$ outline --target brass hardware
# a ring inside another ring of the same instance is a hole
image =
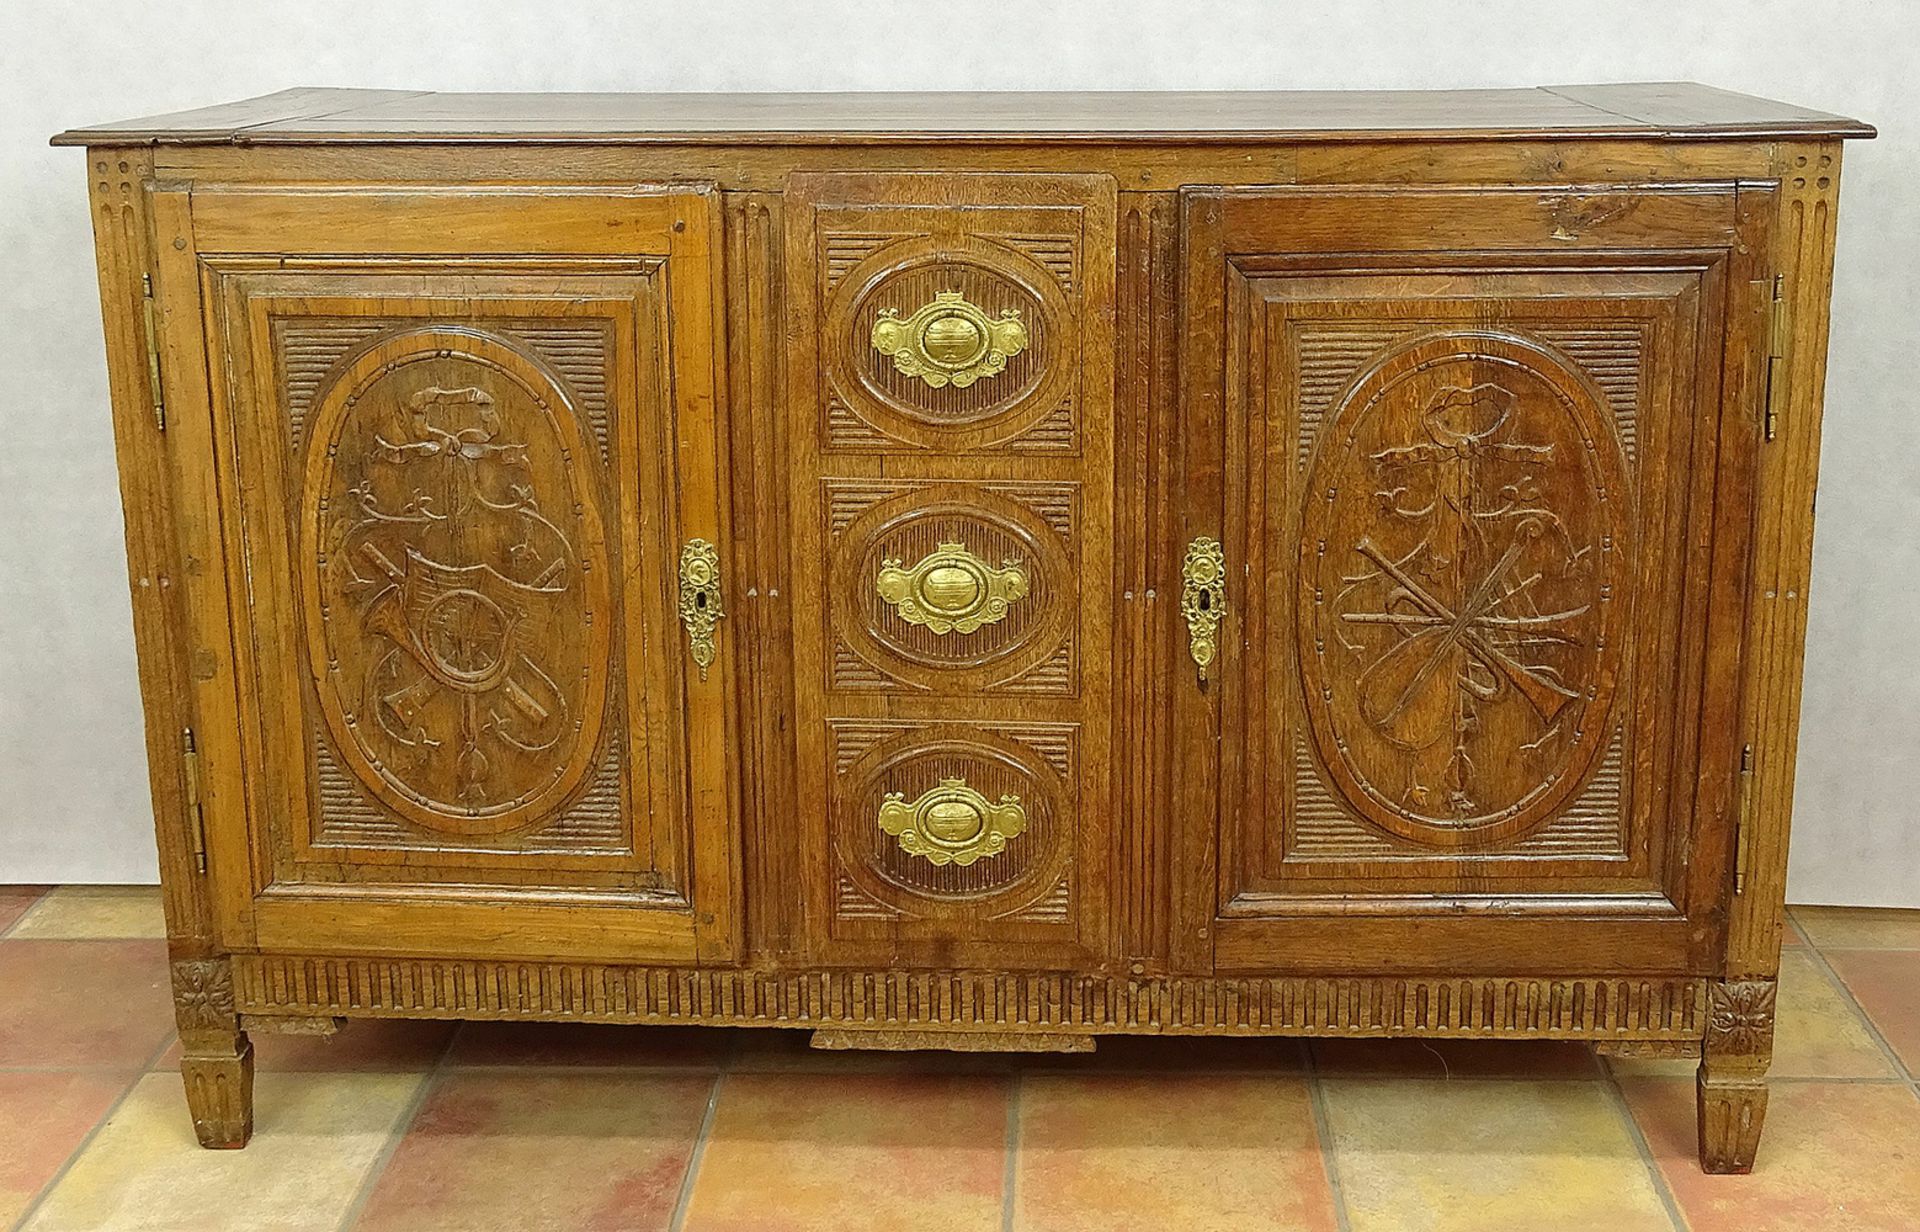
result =
[[[1747,874],[1752,786],[1754,771],[1754,753],[1751,743],[1742,747],[1740,762],[1736,814],[1735,895],[1744,892]]]
[[[717,547],[703,538],[694,538],[687,542],[681,553],[679,571],[679,611],[689,639],[690,654],[697,666],[701,680],[705,680],[717,652],[713,634],[716,623],[725,615]]]
[[[1018,559],[1008,559],[1001,568],[992,567],[958,542],[944,542],[910,569],[903,569],[900,558],[885,558],[876,579],[877,592],[908,624],[923,625],[938,636],[953,632],[965,634],[1003,619],[1011,605],[1029,593],[1030,582],[1024,567]]]
[[[1008,359],[1026,349],[1030,338],[1018,309],[1003,309],[998,319],[966,300],[960,291],[939,291],[933,300],[902,320],[895,308],[881,310],[871,332],[872,347],[891,358],[898,371],[920,379],[936,389],[949,384],[961,389],[1003,370]]]
[[[1198,680],[1204,684],[1208,678],[1208,670],[1217,653],[1217,630],[1225,614],[1227,605],[1225,586],[1226,569],[1222,545],[1216,540],[1200,536],[1191,541],[1184,560],[1181,610],[1189,629],[1189,652],[1198,669]]]
[[[1769,317],[1764,396],[1763,440],[1771,442],[1777,437],[1778,401],[1784,394],[1784,379],[1782,373],[1788,338],[1784,291],[1784,275],[1775,274],[1770,281],[1768,309]]]
[[[1005,850],[1007,840],[1025,831],[1028,818],[1018,796],[1004,793],[996,804],[959,778],[947,778],[909,805],[901,792],[886,792],[877,816],[880,829],[896,837],[903,852],[924,857],[936,865],[956,864],[965,866]]]
[[[200,796],[199,764],[195,737],[191,728],[185,728],[182,734],[182,757],[185,801],[190,843],[198,871],[204,875],[208,870],[203,811]]]
[[[142,273],[143,302],[143,318],[147,358],[147,368],[151,401],[157,429],[163,432],[167,429],[158,337],[157,311],[151,275]]]

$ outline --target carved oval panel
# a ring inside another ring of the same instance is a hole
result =
[[[835,834],[842,868],[867,896],[907,915],[981,921],[1018,912],[1056,887],[1071,855],[1069,798],[1064,778],[1043,750],[995,731],[939,724],[887,734],[869,743],[843,730],[839,735],[842,769],[836,777]],[[1069,756],[1063,737],[1053,757]]]
[[[323,717],[343,763],[375,799],[424,828],[453,833],[498,833],[534,823],[562,802],[590,769],[605,709],[612,603],[593,452],[565,395],[539,366],[497,336],[440,327],[391,336],[358,355],[314,401],[300,500],[302,581],[310,667]]]
[[[1298,611],[1304,706],[1317,759],[1336,788],[1360,814],[1400,837],[1437,845],[1478,843],[1526,831],[1544,820],[1581,785],[1606,739],[1608,714],[1623,665],[1633,562],[1631,491],[1619,438],[1603,395],[1547,348],[1512,334],[1473,332],[1430,336],[1397,350],[1357,380],[1329,415],[1306,478]]]
[[[933,484],[904,491],[869,504],[833,536],[829,583],[836,630],[853,651],[889,675],[922,689],[968,690],[991,687],[1024,677],[1040,664],[1054,660],[1071,637],[1075,614],[1074,564],[1063,532],[1031,505],[987,489],[961,484]],[[1042,497],[1059,506],[1061,494],[1051,490]],[[1063,508],[1051,511],[1058,517],[1070,516]]]
[[[824,315],[831,438],[839,434],[831,422],[836,414],[862,420],[866,432],[912,445],[954,447],[1008,439],[1026,432],[1065,402],[1078,368],[1072,306],[1058,275],[1018,248],[973,237],[937,242],[923,237],[888,244],[848,273],[828,297]]]

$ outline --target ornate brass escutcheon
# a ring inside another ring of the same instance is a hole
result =
[[[965,866],[1004,850],[1008,840],[1026,830],[1027,816],[1018,796],[1004,793],[996,804],[958,778],[948,778],[909,805],[900,791],[885,794],[877,817],[881,830],[896,837],[903,852],[924,857],[936,865],[956,864]]]
[[[871,332],[872,347],[891,358],[898,371],[920,379],[936,389],[950,384],[959,389],[1004,370],[1008,359],[1026,349],[1030,336],[1018,309],[1003,309],[998,319],[966,300],[960,291],[937,292],[935,299],[902,320],[895,308],[881,310]]]
[[[900,558],[885,559],[875,581],[878,592],[907,623],[924,626],[936,634],[971,633],[983,625],[1002,621],[1011,604],[1028,595],[1030,583],[1023,563],[1009,558],[999,569],[989,565],[958,542],[944,542],[910,569],[903,569]]]
[[[1204,684],[1208,678],[1208,670],[1217,653],[1217,630],[1226,612],[1225,571],[1224,551],[1218,540],[1200,536],[1191,541],[1184,560],[1181,609],[1189,630],[1189,652],[1198,669],[1198,678]]]
[[[705,539],[695,538],[688,541],[681,553],[679,571],[679,611],[688,636],[690,653],[699,670],[700,678],[704,681],[717,652],[714,635],[715,624],[725,615],[717,547]]]

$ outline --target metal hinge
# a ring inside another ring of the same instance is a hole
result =
[[[1745,744],[1741,750],[1737,800],[1734,886],[1736,895],[1744,892],[1747,873],[1754,758],[1753,745]]]
[[[1776,274],[1770,280],[1768,305],[1768,326],[1763,425],[1763,439],[1772,442],[1777,435],[1778,405],[1785,392],[1785,383],[1782,369],[1787,347],[1788,328],[1784,292],[1784,275]]]
[[[143,316],[150,394],[157,430],[166,431],[166,418],[158,336],[157,308],[151,275],[142,273],[143,299]]]
[[[182,750],[187,818],[190,840],[198,871],[203,874],[208,871],[203,812],[201,804],[199,766],[195,735],[190,727],[183,730]]]

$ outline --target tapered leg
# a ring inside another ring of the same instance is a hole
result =
[[[253,1047],[239,1024],[234,1001],[230,965],[226,959],[174,961],[172,974],[176,1014],[183,1050],[181,1069],[186,1096],[198,1140],[204,1148],[235,1149],[246,1146],[253,1126]]]
[[[1709,1173],[1748,1173],[1754,1165],[1768,1100],[1765,1075],[1771,1061],[1776,985],[1772,980],[1718,982],[1710,986],[1708,1023],[1697,1080],[1699,1151],[1702,1168]]]

